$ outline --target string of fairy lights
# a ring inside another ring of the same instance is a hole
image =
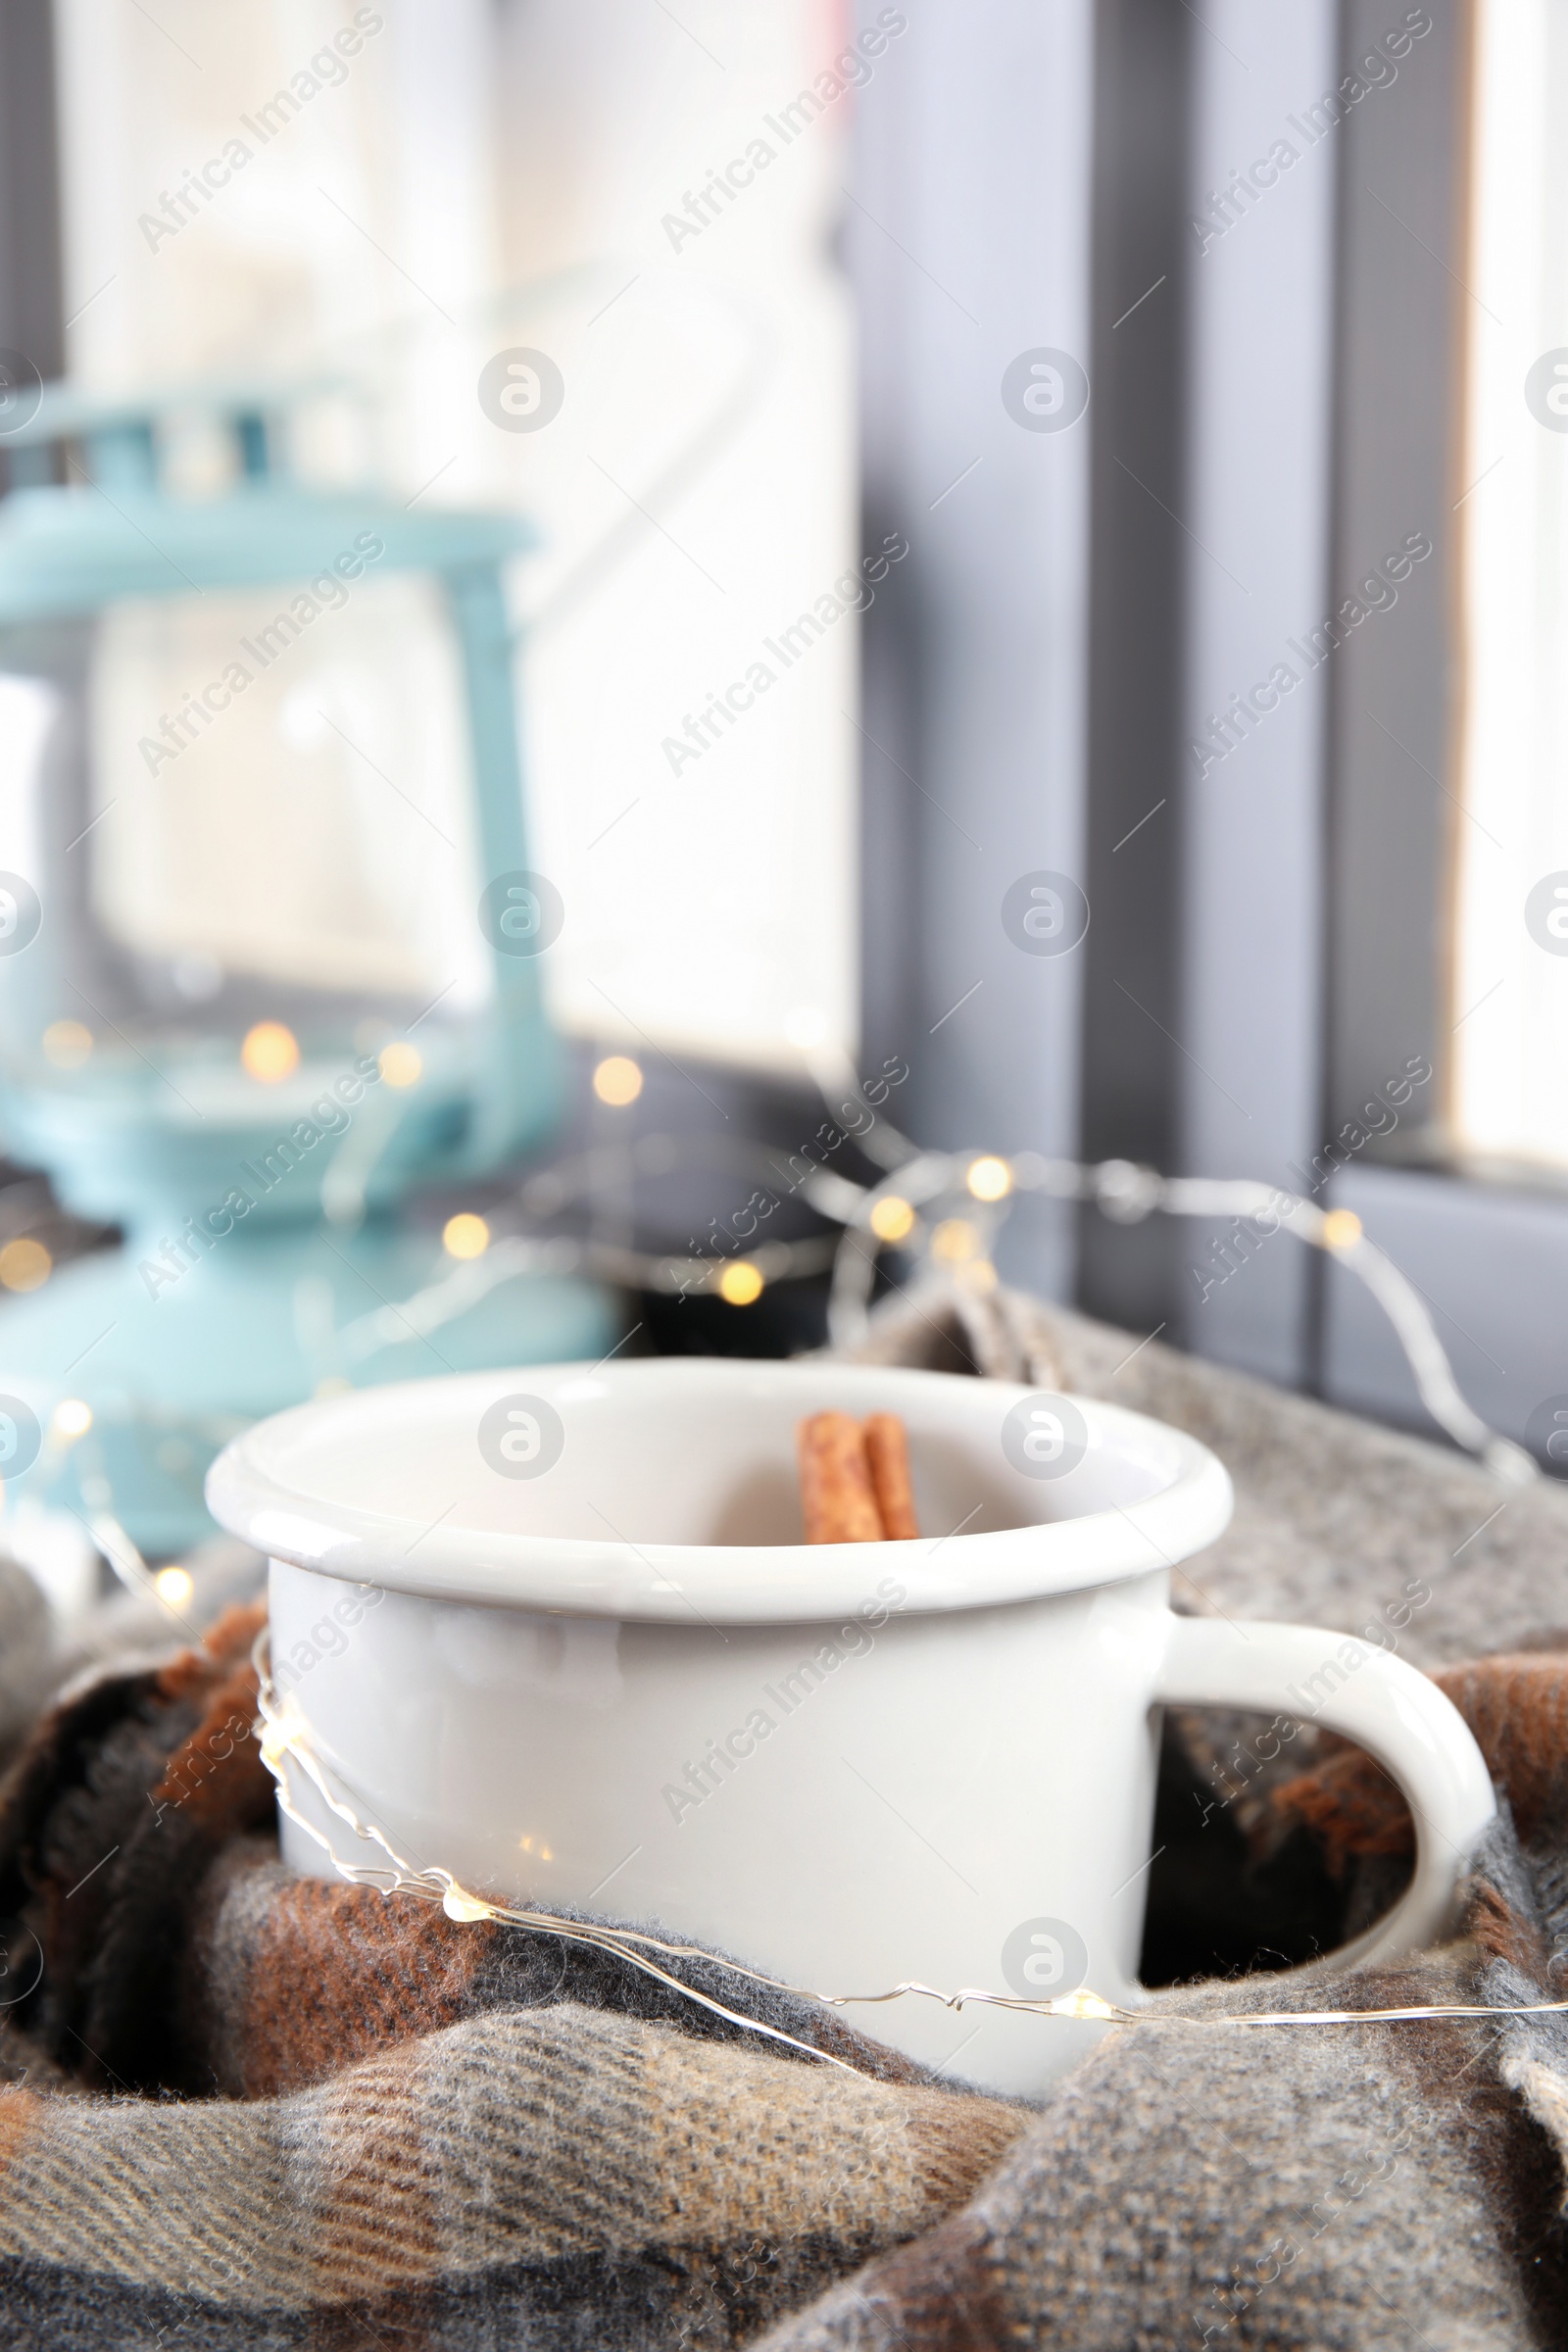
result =
[[[807,1038],[802,1054],[831,1116],[819,1156],[707,1132],[601,1136],[585,1151],[534,1172],[487,1214],[463,1208],[445,1220],[438,1269],[409,1296],[382,1303],[326,1334],[318,1394],[353,1386],[358,1370],[379,1352],[439,1332],[498,1286],[522,1276],[579,1274],[621,1289],[671,1298],[712,1298],[735,1309],[753,1305],[769,1287],[828,1275],[828,1338],[847,1350],[866,1340],[878,1295],[913,1297],[924,1313],[943,1296],[980,1300],[999,1287],[996,1245],[1016,1200],[1029,1195],[1061,1204],[1092,1203],[1112,1223],[1133,1225],[1155,1213],[1229,1223],[1207,1246],[1214,1280],[1226,1279],[1280,1231],[1328,1253],[1367,1288],[1393,1326],[1424,1406],[1446,1436],[1506,1485],[1521,1486],[1542,1475],[1531,1454],[1488,1426],[1463,1396],[1424,1298],[1365,1233],[1356,1215],[1252,1180],[1171,1177],[1118,1158],[1091,1164],[1026,1151],[923,1151],[887,1114],[892,1079],[860,1083],[847,1057]],[[638,1247],[632,1206],[637,1183],[694,1169],[733,1180],[739,1205],[682,1251]],[[151,1591],[175,1612],[192,1590],[189,1571],[173,1562],[151,1571],[115,1514],[112,1483],[101,1461],[81,1478],[82,1524],[127,1587]],[[644,1090],[641,1065],[626,1054],[609,1054],[593,1068],[593,1094],[605,1114],[628,1110]],[[241,1058],[251,1075],[274,1080],[297,1065],[299,1046],[281,1024],[262,1024],[247,1036]],[[49,1277],[49,1250],[25,1235],[0,1247],[0,1286],[26,1289]],[[418,1049],[395,1040],[378,1052],[390,1104],[412,1100],[423,1073]],[[60,1461],[90,1431],[93,1415],[79,1397],[60,1400],[45,1433],[47,1459]],[[150,1433],[163,1447],[224,1444],[240,1427],[187,1415]],[[362,1215],[368,1165],[355,1164],[322,1198],[329,1221]],[[787,1240],[766,1238],[763,1228],[786,1202],[803,1206],[831,1229]],[[851,1140],[876,1174],[853,1180],[828,1162]],[[78,1053],[80,1040],[50,1036],[49,1052],[64,1064]],[[550,1230],[573,1214],[586,1230]],[[24,1245],[41,1263],[15,1261]]]
[[[501,1283],[522,1274],[575,1272],[666,1298],[714,1297],[737,1308],[753,1304],[769,1285],[829,1273],[828,1337],[845,1349],[865,1340],[879,1281],[925,1296],[933,1286],[979,1298],[997,1289],[996,1241],[1016,1200],[1029,1194],[1061,1203],[1091,1202],[1111,1222],[1131,1226],[1155,1213],[1229,1222],[1230,1232],[1209,1243],[1215,1279],[1224,1279],[1280,1231],[1326,1252],[1366,1287],[1394,1328],[1423,1403],[1444,1433],[1505,1483],[1523,1486],[1541,1474],[1531,1454],[1488,1426],[1462,1395],[1425,1298],[1366,1234],[1357,1215],[1253,1180],[1169,1177],[1120,1158],[1089,1163],[1025,1152],[923,1151],[868,1101],[850,1065],[814,1052],[807,1056],[825,1102],[881,1175],[861,1183],[800,1153],[711,1135],[645,1134],[629,1143],[603,1142],[533,1176],[489,1217],[459,1211],[443,1229],[449,1267],[411,1297],[366,1315],[337,1335],[346,1367],[415,1332],[427,1337]],[[753,1187],[746,1208],[710,1221],[709,1246],[656,1252],[602,1234],[529,1230],[585,1204],[592,1209],[636,1182],[699,1165]],[[642,1071],[628,1055],[601,1059],[594,1072],[595,1096],[610,1108],[627,1108],[641,1093]],[[785,1200],[798,1200],[839,1231],[786,1241],[760,1238],[760,1227]]]

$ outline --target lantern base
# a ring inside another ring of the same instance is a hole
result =
[[[0,1306],[0,1416],[18,1399],[37,1418],[43,1438],[36,1459],[19,1473],[0,1462],[8,1494],[92,1518],[110,1513],[148,1559],[168,1558],[216,1532],[202,1494],[207,1468],[220,1448],[250,1422],[324,1392],[512,1364],[597,1359],[613,1346],[620,1323],[613,1294],[576,1277],[512,1276],[423,1336],[398,1319],[396,1305],[455,1270],[434,1234],[372,1218],[353,1233],[327,1226],[234,1232],[194,1263],[182,1265],[148,1236],[62,1267],[41,1290]],[[92,1425],[79,1435],[80,1412],[58,1412],[64,1398],[88,1406]]]

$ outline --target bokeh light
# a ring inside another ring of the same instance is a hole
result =
[[[900,1196],[889,1195],[875,1202],[869,1214],[871,1232],[882,1242],[897,1244],[908,1235],[915,1223],[915,1210],[907,1200]]]
[[[983,1155],[970,1162],[966,1177],[967,1190],[979,1201],[992,1202],[1004,1199],[1012,1188],[1012,1171],[1004,1159],[992,1155]]]
[[[617,1054],[603,1058],[593,1072],[593,1090],[598,1099],[608,1106],[622,1107],[636,1101],[643,1089],[644,1079],[640,1065],[629,1056]]]
[[[243,1041],[240,1054],[242,1065],[249,1076],[262,1083],[277,1083],[289,1076],[298,1065],[300,1057],[299,1046],[294,1034],[283,1023],[265,1021],[252,1026]]]
[[[52,1023],[44,1030],[41,1042],[45,1056],[58,1067],[69,1070],[80,1067],[89,1058],[94,1047],[93,1034],[79,1020],[65,1018]]]
[[[442,1233],[443,1245],[450,1255],[462,1261],[481,1256],[490,1245],[491,1233],[488,1223],[483,1217],[471,1212],[459,1212],[447,1220]]]
[[[726,1265],[718,1281],[719,1296],[734,1307],[752,1304],[760,1295],[764,1287],[763,1278],[754,1264],[746,1260],[737,1260]]]
[[[38,1289],[47,1281],[53,1269],[53,1255],[43,1244],[30,1237],[17,1237],[0,1248],[0,1286],[13,1293],[26,1293]]]

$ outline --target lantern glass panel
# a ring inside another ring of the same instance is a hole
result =
[[[90,616],[49,620],[0,632],[0,867],[33,881],[49,927],[42,956],[17,958],[0,999],[6,1059],[34,1065],[42,1030],[62,1018],[85,1022],[112,1059],[154,1045],[160,1059],[228,1057],[256,1021],[286,1022],[308,1054],[329,1054],[379,1025],[390,1035],[426,1011],[438,1031],[472,1014],[490,997],[490,966],[474,914],[480,890],[471,751],[461,659],[438,585],[423,575],[402,573],[297,588],[222,590],[118,604]]]

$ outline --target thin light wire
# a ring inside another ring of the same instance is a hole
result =
[[[493,1286],[520,1274],[580,1272],[620,1285],[679,1297],[716,1290],[728,1265],[743,1257],[768,1283],[800,1279],[831,1267],[829,1333],[835,1347],[850,1348],[865,1340],[880,1252],[886,1247],[870,1221],[883,1200],[900,1198],[917,1211],[952,1200],[975,1226],[982,1248],[958,1277],[996,1280],[989,1245],[1008,1203],[971,1200],[965,1178],[974,1161],[1001,1156],[976,1151],[923,1152],[878,1111],[865,1132],[855,1138],[886,1171],[872,1186],[860,1185],[820,1164],[792,1191],[842,1233],[788,1243],[738,1237],[730,1253],[658,1254],[576,1236],[501,1235],[484,1257],[424,1285],[408,1298],[362,1317],[338,1336],[345,1362],[356,1362],[413,1326],[426,1335],[461,1314]],[[1447,1436],[1506,1484],[1524,1485],[1541,1475],[1533,1456],[1476,1415],[1461,1392],[1425,1299],[1392,1260],[1359,1230],[1313,1201],[1250,1179],[1171,1178],[1122,1159],[1084,1163],[1022,1152],[1004,1161],[1011,1180],[1008,1192],[1094,1202],[1112,1222],[1132,1224],[1153,1213],[1264,1221],[1258,1239],[1279,1228],[1338,1258],[1369,1290],[1393,1326],[1425,1407]],[[652,1174],[717,1156],[732,1171],[778,1183],[777,1153],[739,1139],[658,1136],[641,1137],[632,1153]],[[595,1152],[532,1177],[514,1196],[521,1214],[553,1213],[595,1190]],[[815,1060],[811,1070],[827,1102],[858,1093],[850,1064]]]
[[[1164,1178],[1157,1171],[1119,1159],[1088,1164],[1020,1152],[1007,1163],[1014,1190],[1096,1203],[1112,1222],[1132,1224],[1153,1213],[1269,1220],[1256,1239],[1282,1228],[1339,1259],[1369,1289],[1393,1326],[1427,1410],[1453,1442],[1508,1484],[1525,1485],[1541,1475],[1532,1455],[1477,1416],[1461,1393],[1426,1302],[1404,1275],[1361,1231],[1358,1219],[1348,1229],[1313,1201],[1252,1180]],[[829,1336],[838,1348],[852,1347],[865,1338],[880,1243],[871,1221],[877,1206],[888,1198],[902,1198],[915,1207],[964,1192],[967,1169],[984,1153],[965,1152],[948,1154],[921,1153],[866,1191],[848,1221],[836,1257],[829,1305]]]
[[[652,1955],[702,1962],[770,1991],[828,2008],[882,2005],[906,1996],[929,1998],[956,2012],[976,2004],[1040,2017],[1121,2027],[1173,2023],[1245,2028],[1360,2025],[1412,2021],[1493,2020],[1568,2012],[1568,2000],[1511,2005],[1413,2004],[1391,2008],[1232,2012],[1129,2009],[1085,1987],[1049,2000],[1034,2000],[973,1986],[948,1993],[912,1979],[871,1994],[820,1993],[794,1985],[701,1946],[676,1943],[643,1932],[509,1906],[472,1893],[442,1866],[415,1871],[374,1823],[365,1822],[331,1788],[301,1718],[282,1701],[271,1679],[270,1631],[264,1627],[251,1651],[257,1678],[261,1758],[275,1782],[280,1810],[323,1850],[339,1878],[390,1897],[400,1893],[437,1904],[456,1924],[499,1923],[607,1952],[729,2024],[858,2076],[862,2070],[769,2024],[728,2007],[659,1965]],[[346,1863],[323,1833],[295,1805],[288,1782],[288,1765],[298,1766],[330,1812],[362,1842],[375,1844],[387,1855],[387,1866]]]

